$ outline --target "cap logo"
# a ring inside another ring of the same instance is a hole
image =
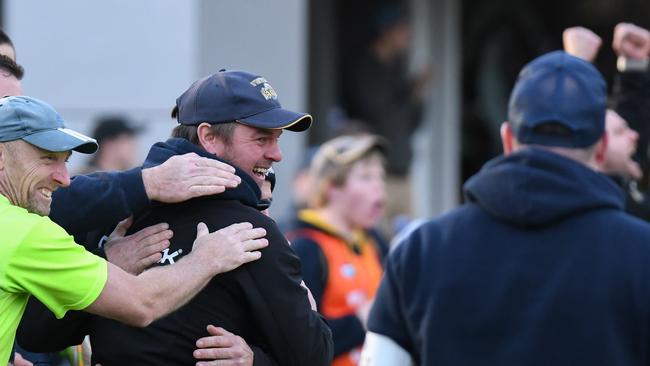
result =
[[[262,88],[260,91],[263,97],[267,100],[272,99],[274,100],[278,99],[277,94],[270,84],[266,83],[264,83]]]
[[[261,77],[258,77],[250,82],[250,85],[254,87],[259,85],[261,84],[268,83],[268,82],[265,78]]]
[[[269,100],[271,99],[275,100],[279,97],[277,97],[277,93],[275,91],[265,78],[261,77],[258,77],[250,82],[250,85],[254,87],[259,86],[257,85],[262,85],[260,92],[265,99],[265,100]]]

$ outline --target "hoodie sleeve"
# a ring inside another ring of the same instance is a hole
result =
[[[413,349],[410,335],[407,326],[408,322],[405,315],[404,302],[408,300],[403,295],[404,290],[400,284],[404,282],[402,270],[403,264],[409,262],[404,260],[404,256],[405,249],[409,246],[408,239],[400,244],[389,256],[386,262],[384,276],[381,281],[375,300],[374,304],[369,315],[368,324],[368,331],[380,334],[390,338],[410,353]]]
[[[333,355],[332,335],[324,319],[316,312],[311,310],[306,291],[300,284],[302,280],[300,262],[286,240],[272,220],[264,217],[259,220],[251,220],[254,226],[266,228],[269,246],[263,250],[261,259],[246,265],[242,286],[263,338],[269,342],[269,354],[282,365],[307,365],[311,366],[330,365]]]
[[[123,219],[145,208],[149,203],[142,179],[141,168],[137,167],[123,172],[100,172],[87,175],[81,175],[73,178],[69,187],[57,189],[54,193],[49,217],[55,222],[64,228],[69,234],[73,235],[94,230],[98,228],[113,225]]]

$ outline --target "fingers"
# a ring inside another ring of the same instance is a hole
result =
[[[169,230],[163,230],[165,231],[155,232],[143,237],[139,241],[139,245],[143,248],[150,246],[159,246],[159,244],[164,244],[169,245],[169,241],[173,235],[173,231]]]
[[[612,46],[615,52],[620,56],[641,59],[647,57],[650,50],[650,31],[630,23],[619,23],[615,28]]]
[[[242,243],[243,250],[247,252],[250,252],[254,251],[259,250],[268,246],[268,240],[264,238],[259,239],[249,240],[248,240]]]
[[[131,216],[119,222],[113,231],[111,235],[111,236],[115,235],[123,237],[126,233],[130,227],[133,222],[133,216]]]
[[[197,185],[191,186],[188,190],[189,198],[193,198],[203,196],[215,195],[224,192],[227,187],[223,186],[218,186],[212,185],[210,186]]]
[[[224,228],[217,231],[217,233],[219,233],[222,235],[229,236],[234,235],[244,230],[249,230],[253,228],[252,224],[247,222],[243,222],[245,223],[236,223]]]
[[[233,334],[226,331],[222,328],[218,327],[210,326],[212,328],[210,334],[212,334],[211,336],[200,338],[196,343],[197,348],[211,348],[226,347],[230,347],[234,345],[234,339],[232,338]]]
[[[147,241],[152,244],[152,240],[156,239],[160,240],[169,239],[173,236],[173,232],[169,230],[169,225],[166,223],[162,223],[153,225],[140,230],[132,235],[133,238],[139,242],[145,241],[149,238],[153,238]]]
[[[194,351],[193,356],[199,360],[213,360],[210,362],[200,362],[196,365],[228,365],[251,364],[253,359],[253,352],[242,338],[222,328],[210,325],[207,327],[208,333],[212,335],[197,340],[196,345],[199,349]]]
[[[201,222],[197,225],[197,239],[200,237],[204,236],[209,234],[209,231],[205,223]]]
[[[154,264],[159,262],[162,258],[162,252],[161,254],[160,251],[152,254],[142,259],[138,262],[136,270],[139,274],[140,273]]]
[[[242,254],[241,259],[241,263],[242,265],[256,260],[260,259],[262,255],[261,252],[257,251],[253,251],[251,252],[246,252]]]
[[[212,168],[229,173],[235,174],[235,168],[230,165],[220,161],[203,157],[197,157],[194,161],[197,166]]]
[[[143,169],[143,181],[148,197],[153,200],[170,203],[184,201],[194,197],[221,193],[228,188],[235,187],[241,182],[241,178],[236,175],[233,167],[217,160],[201,157],[194,153],[187,154],[173,157],[157,167]]]
[[[600,37],[592,31],[586,28],[577,26],[565,29],[562,35],[564,50],[571,55],[578,57],[590,62],[593,62],[602,44],[602,41]]]
[[[263,238],[266,234],[266,230],[263,228],[251,228],[253,229],[249,229],[243,230],[238,233],[238,237],[243,241],[258,239]]]
[[[236,358],[240,356],[236,350],[232,350],[229,345],[224,347],[212,348],[195,350],[193,354],[195,359],[204,360],[223,360]],[[221,365],[227,363],[215,363],[213,364]]]
[[[223,186],[234,187],[241,183],[241,178],[237,175],[220,171],[212,171],[208,168],[196,168],[199,169],[191,173],[191,176],[187,177],[186,182],[187,186]]]
[[[208,325],[207,328],[208,333],[214,336],[226,335],[230,335],[233,334],[227,331],[223,328],[221,327],[217,327],[213,325]]]

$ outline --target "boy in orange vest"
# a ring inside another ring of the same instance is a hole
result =
[[[323,144],[314,157],[310,170],[314,190],[310,209],[302,210],[298,213],[299,224],[286,235],[301,260],[304,280],[313,293],[319,311],[327,320],[332,330],[335,350],[333,366],[357,366],[364,340],[366,319],[382,274],[381,260],[386,249],[376,235],[371,235],[371,230],[383,216],[385,200],[384,142],[380,137],[369,135],[339,137]]]

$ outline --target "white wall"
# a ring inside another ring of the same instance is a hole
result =
[[[244,69],[262,74],[269,79],[286,107],[303,110],[306,102],[306,41],[306,2],[298,0],[265,1],[157,0],[114,0],[96,1],[74,0],[45,1],[31,0],[5,0],[5,29],[16,45],[18,62],[27,69],[23,84],[26,94],[48,101],[57,109],[73,128],[90,133],[94,116],[104,113],[123,113],[146,125],[147,131],[140,137],[140,154],[142,158],[152,143],[166,138],[175,124],[168,115],[177,97],[195,80],[222,67]],[[289,181],[304,138],[287,132],[282,145],[287,163],[278,165],[281,184],[275,189],[274,212],[284,214],[289,206]],[[77,155],[71,161],[72,170],[79,167],[83,160]]]
[[[92,130],[94,117],[103,113],[123,113],[146,125],[147,131],[141,136],[140,153],[143,158],[151,143],[167,137],[174,123],[168,116],[175,99],[191,82],[195,73],[196,28],[194,22],[196,3],[188,2],[181,6],[174,0],[146,0],[138,1],[116,0],[97,2],[74,0],[47,2],[31,0],[10,0],[5,2],[6,28],[17,49],[17,61],[25,67],[26,72],[23,85],[26,94],[45,100],[54,106],[72,127],[88,133]],[[75,156],[71,162],[73,171],[82,162],[82,156]]]

